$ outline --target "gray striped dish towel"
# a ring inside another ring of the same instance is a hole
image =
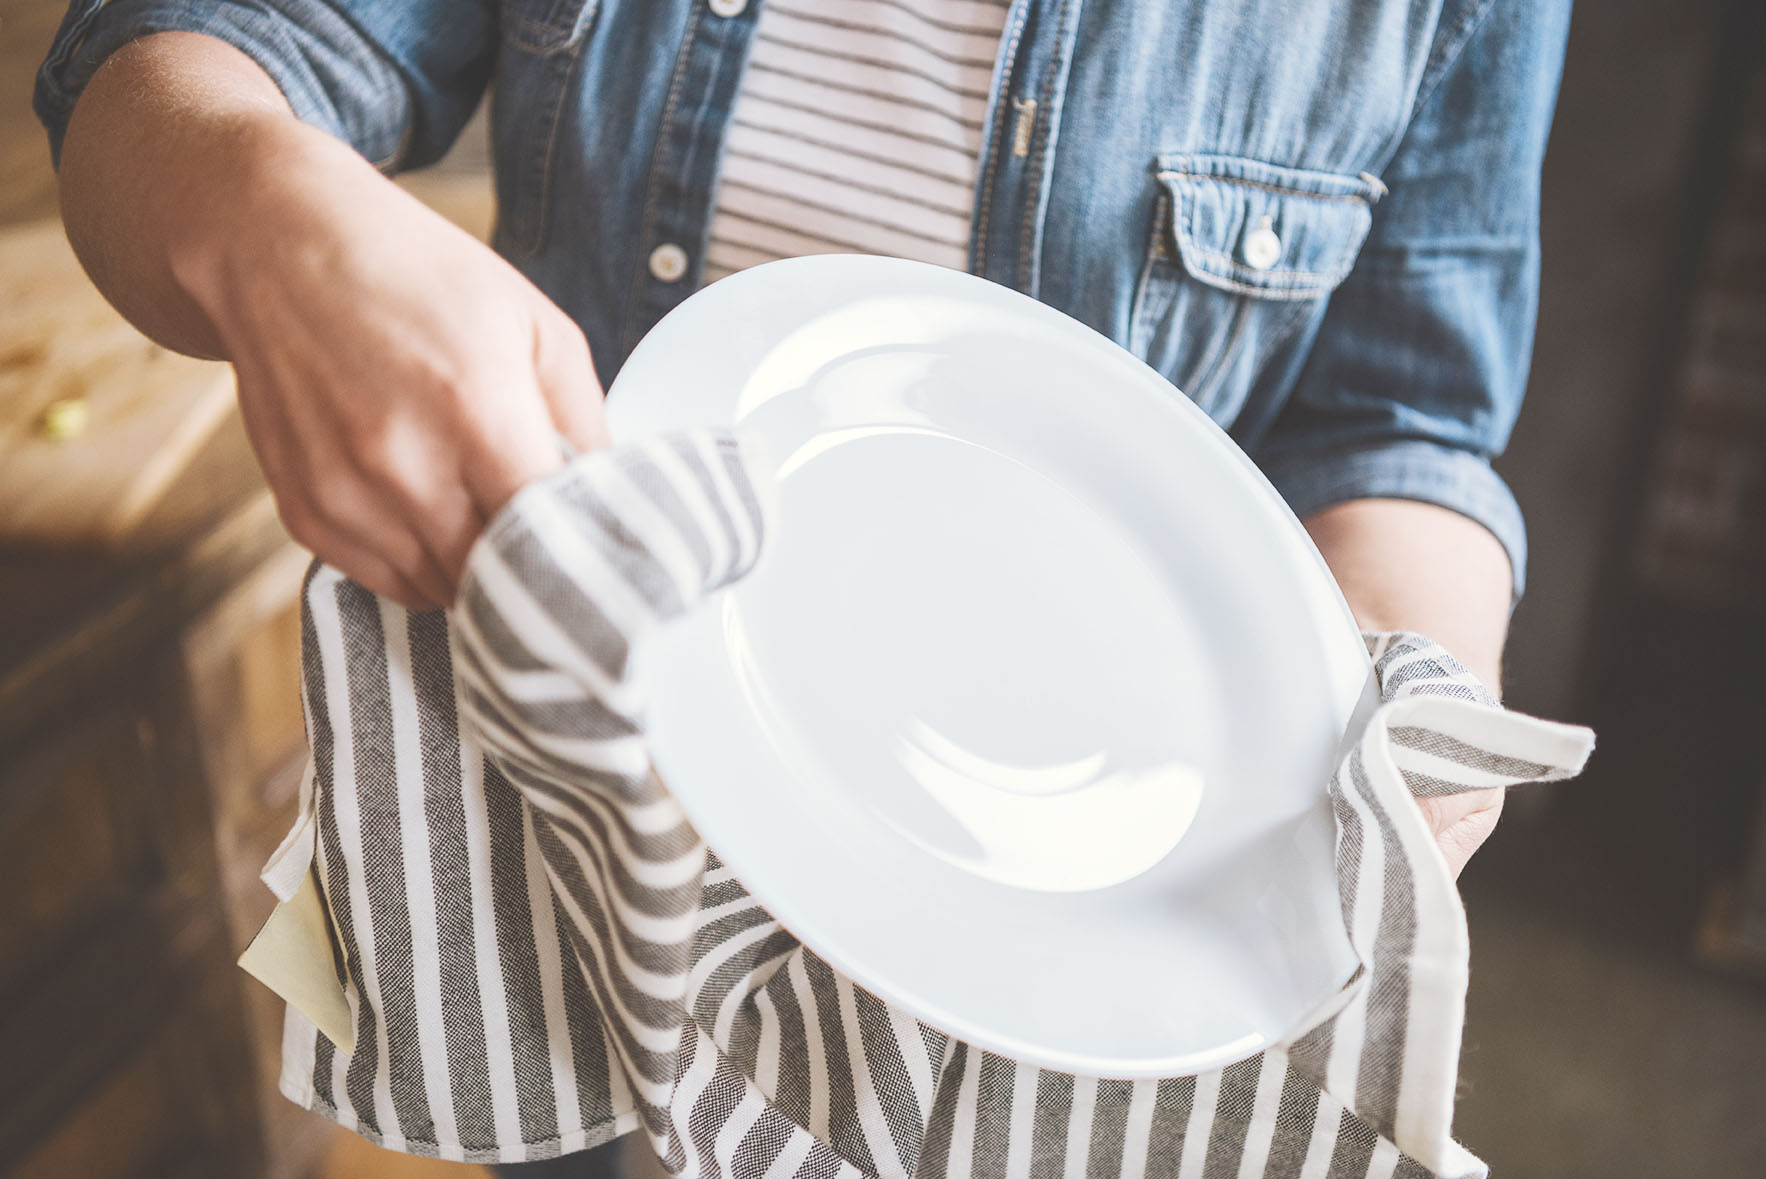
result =
[[[1578,771],[1593,744],[1590,732],[1505,712],[1444,650],[1412,634],[1373,641],[1384,701],[1330,783],[1345,920],[1362,965],[1326,1018],[1288,1042],[1216,1073],[1136,1082],[1054,1073],[968,1046],[892,1007],[834,970],[775,921],[706,846],[652,772],[643,739],[644,685],[627,674],[631,644],[753,567],[768,529],[764,476],[730,434],[698,430],[583,457],[517,495],[473,549],[455,611],[413,614],[316,565],[303,589],[304,694],[313,762],[300,823],[264,876],[290,909],[307,913],[304,983],[279,968],[257,969],[290,998],[281,1085],[288,1097],[394,1150],[480,1162],[554,1157],[640,1129],[671,1174],[738,1179],[901,1177],[956,1179],[1480,1176],[1486,1168],[1449,1136],[1469,957],[1465,918],[1453,881],[1408,793],[1456,792],[1563,778]]]

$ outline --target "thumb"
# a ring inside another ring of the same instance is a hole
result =
[[[1453,874],[1457,878],[1471,857],[1494,831],[1503,809],[1505,788],[1497,787],[1441,796],[1414,796]]]

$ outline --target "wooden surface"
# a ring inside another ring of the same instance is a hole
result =
[[[184,522],[153,511],[234,407],[229,367],[178,355],[154,345],[119,318],[87,280],[55,220],[0,229],[0,452],[0,541],[83,549],[152,549],[179,538]],[[52,437],[47,410],[77,405],[84,425],[68,437]]]
[[[237,581],[290,544],[280,532],[231,411],[223,369],[164,354],[123,324],[87,284],[54,222],[55,189],[44,135],[28,105],[33,75],[66,5],[16,0],[0,9],[0,228],[0,297],[0,891],[0,1168],[25,1179],[247,1175],[261,1170],[266,1145],[250,1074],[254,1056],[222,893],[201,750],[206,720],[191,713],[173,638]],[[85,406],[88,429],[60,444],[39,435],[45,407],[70,398]]]
[[[7,0],[0,4],[0,225],[54,216],[57,202],[54,174],[50,162],[47,138],[32,109],[31,98],[36,72],[69,5],[62,0]]]
[[[287,545],[239,422],[227,366],[180,357],[154,345],[122,320],[88,283],[57,223],[38,221],[0,230],[0,756],[10,741],[38,732],[76,699],[93,677],[138,659],[275,550]],[[85,407],[86,428],[60,440],[44,435],[45,409],[71,400]]]
[[[298,582],[308,558],[281,531],[234,404],[228,369],[164,352],[127,327],[91,288],[54,221],[55,189],[44,136],[28,106],[32,77],[65,7],[64,0],[16,0],[0,6],[0,897],[0,1173],[31,1179],[134,1179],[165,1175],[243,1179],[487,1179],[486,1169],[386,1153],[277,1094],[282,1003],[233,964],[273,901],[255,874],[291,821],[304,745],[298,694]],[[475,234],[489,234],[490,184],[481,169],[443,169],[402,183]],[[45,409],[72,401],[84,407],[85,429],[64,439],[44,435]]]
[[[491,1179],[494,1173],[487,1167],[447,1162],[401,1154],[383,1149],[354,1134],[340,1133],[334,1137],[314,1179]]]
[[[90,286],[55,224],[35,223],[0,231],[0,603],[0,752],[12,737],[32,730],[103,666],[139,657],[143,644],[190,619],[285,541],[233,402],[227,367],[174,355],[152,344],[122,321]],[[480,237],[489,233],[492,200],[486,176],[441,170],[400,181],[431,205]],[[82,397],[90,407],[90,424],[81,435],[57,442],[40,435],[44,407],[67,397]]]
[[[251,1047],[242,1034],[240,993],[221,907],[199,748],[200,724],[183,705],[180,669],[161,658],[121,669],[93,685],[79,710],[0,762],[0,863],[8,864],[8,905],[30,915],[11,929],[0,966],[0,1059],[0,1160],[25,1177],[246,1174],[263,1143],[248,1083]]]

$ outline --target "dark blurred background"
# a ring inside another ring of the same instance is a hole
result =
[[[1602,744],[1580,782],[1513,798],[1502,828],[1464,875],[1474,957],[1457,1135],[1506,1177],[1766,1175],[1766,512],[1766,7],[1757,0],[1585,0],[1576,13],[1545,177],[1544,280],[1532,389],[1503,469],[1529,515],[1531,590],[1515,616],[1506,690],[1514,708],[1597,726]],[[223,373],[159,353],[119,326],[80,279],[53,223],[54,195],[43,138],[28,110],[30,79],[63,8],[61,0],[0,2],[0,896],[0,1171],[27,1177],[186,1175],[468,1175],[470,1168],[394,1158],[297,1111],[274,1095],[279,1005],[230,964],[269,906],[254,873],[286,825],[300,752],[293,590],[302,559],[276,526],[234,415]],[[481,234],[491,216],[480,127],[443,166],[408,184]]]
[[[1510,451],[1499,464],[1529,516],[1531,590],[1514,617],[1506,689],[1512,707],[1596,725],[1601,745],[1582,780],[1514,803],[1501,833],[1472,864],[1462,881],[1472,926],[1473,966],[1458,1134],[1505,1176],[1766,1174],[1766,661],[1766,6],[1756,0],[1588,1],[1577,6],[1545,174],[1543,294],[1532,384]]]

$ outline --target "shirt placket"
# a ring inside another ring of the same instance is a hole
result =
[[[694,0],[671,79],[649,173],[637,260],[623,335],[623,346],[628,352],[656,322],[697,288],[713,206],[721,150],[751,42],[761,0]]]
[[[969,265],[972,272],[1035,297],[1040,283],[1041,244],[1052,178],[1051,169],[1082,0],[1014,0],[1006,20],[984,133],[980,170],[971,232]]]

